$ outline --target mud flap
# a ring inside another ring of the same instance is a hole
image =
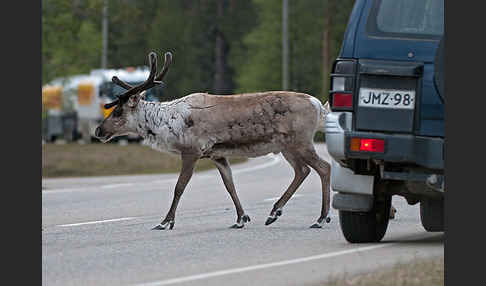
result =
[[[343,193],[338,193],[333,196],[332,206],[334,209],[346,211],[359,212],[367,212],[371,211],[373,207],[374,199],[372,195],[353,194]]]
[[[342,167],[340,164],[333,159],[331,159],[331,177],[330,181],[331,185],[331,189],[336,192],[341,192],[346,193],[368,195],[373,195],[373,191],[374,177],[372,176],[359,175],[355,175],[353,171],[347,168]]]

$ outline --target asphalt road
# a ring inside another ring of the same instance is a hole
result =
[[[270,226],[263,225],[274,202],[284,191],[293,178],[293,171],[281,155],[268,155],[233,167],[234,180],[242,205],[252,221],[242,229],[230,229],[236,218],[233,204],[216,170],[195,173],[179,204],[174,229],[169,231],[151,230],[165,215],[170,205],[177,175],[155,175],[60,179],[47,179],[42,181],[42,261],[43,285],[302,285],[313,285],[339,275],[360,273],[421,257],[444,256],[444,233],[428,233],[421,227],[418,204],[410,207],[402,197],[394,197],[393,202],[398,211],[396,219],[391,221],[383,241],[375,244],[348,244],[341,233],[336,210],[331,209],[331,222],[321,229],[308,228],[319,216],[321,204],[320,180],[316,172],[312,172],[283,210],[283,215]],[[315,146],[322,158],[329,160],[325,145],[320,144]]]

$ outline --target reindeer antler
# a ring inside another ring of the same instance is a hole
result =
[[[167,72],[172,59],[172,55],[169,51],[165,53],[165,60],[164,65],[161,72],[156,76],[155,75],[157,67],[157,56],[155,52],[149,53],[150,72],[149,76],[146,81],[139,85],[133,87],[130,85],[122,81],[117,77],[113,75],[112,82],[128,90],[122,94],[117,96],[118,99],[110,103],[104,105],[104,109],[108,109],[117,104],[121,102],[126,102],[129,97],[141,91],[149,89],[159,84],[163,84],[163,82],[161,81]]]
[[[154,80],[162,82],[162,80],[165,76],[166,72],[167,73],[170,62],[171,64],[172,59],[172,55],[170,52],[166,52],[164,56],[164,63],[163,67],[161,71]]]
[[[132,88],[134,87],[120,80],[117,76],[113,76],[112,78],[112,82],[128,90]]]

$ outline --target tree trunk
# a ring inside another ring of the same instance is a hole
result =
[[[231,87],[226,81],[227,76],[224,75],[227,71],[226,54],[227,44],[224,36],[222,32],[219,27],[220,23],[217,22],[215,32],[215,64],[215,68],[213,86],[213,92],[216,94],[226,94],[231,93]],[[223,15],[223,1],[217,1],[217,21],[221,22]]]

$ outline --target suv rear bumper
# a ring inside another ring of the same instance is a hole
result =
[[[327,146],[329,154],[337,161],[348,159],[375,159],[382,160],[386,162],[407,163],[416,164],[426,168],[438,170],[443,170],[444,166],[444,162],[443,149],[444,139],[439,137],[429,137],[401,134],[392,134],[373,132],[368,132],[352,131],[352,112],[331,112],[326,117],[325,133]],[[365,152],[353,152],[349,150],[350,142],[352,137],[381,139],[385,141],[385,149],[383,153]]]

